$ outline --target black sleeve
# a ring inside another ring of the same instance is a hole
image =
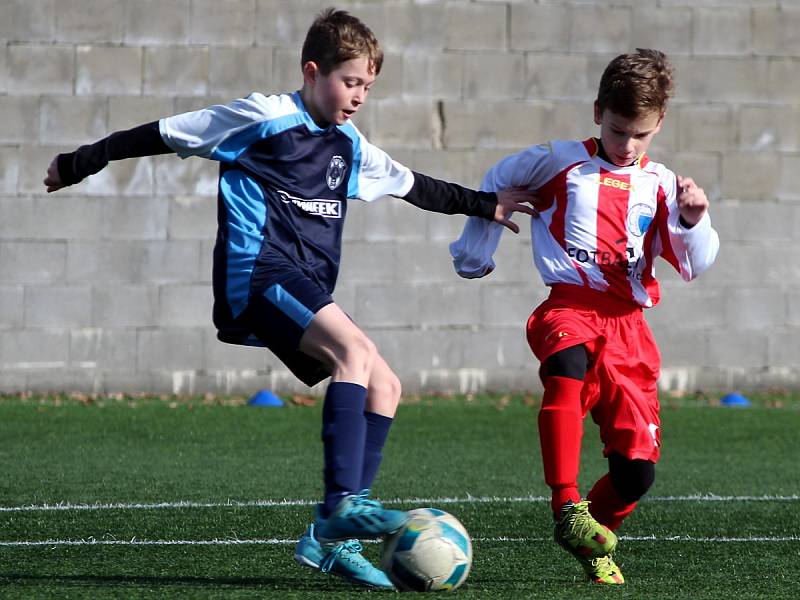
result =
[[[464,214],[493,220],[497,203],[496,193],[471,190],[460,185],[439,180],[413,171],[414,183],[410,191],[403,199],[412,204],[426,210],[448,214]]]
[[[94,144],[81,146],[74,152],[58,155],[57,162],[59,175],[63,184],[72,185],[81,181],[86,177],[98,172],[106,166],[109,161],[130,158],[162,154],[173,152],[162,139],[159,129],[158,120],[128,130],[116,132]]]

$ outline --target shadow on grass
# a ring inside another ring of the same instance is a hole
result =
[[[0,573],[0,589],[12,585],[36,586],[40,585],[74,587],[130,587],[147,586],[189,588],[257,589],[262,588],[278,590],[307,591],[339,591],[352,588],[345,583],[330,578],[276,577],[230,577],[163,576],[95,575],[45,575]]]

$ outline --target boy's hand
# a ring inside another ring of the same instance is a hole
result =
[[[519,233],[519,227],[513,222],[509,218],[513,212],[522,212],[535,218],[539,216],[538,211],[524,203],[533,204],[538,198],[531,192],[524,189],[515,188],[496,192],[497,204],[495,212],[494,221],[503,225],[515,233]]]
[[[677,177],[678,188],[677,195],[677,202],[681,217],[690,227],[696,225],[704,215],[709,206],[709,202],[703,189],[697,186],[693,179],[688,177],[683,177],[679,175]]]
[[[43,182],[46,187],[48,193],[54,192],[67,186],[62,183],[58,170],[57,161],[57,156],[51,162],[47,170],[47,175]]]

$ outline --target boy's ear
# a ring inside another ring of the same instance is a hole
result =
[[[595,100],[594,105],[594,121],[596,125],[600,125],[602,121],[602,112],[600,109],[599,104],[597,100]]]
[[[304,84],[309,85],[313,85],[316,81],[317,77],[320,72],[319,66],[313,61],[308,61],[302,65]]]

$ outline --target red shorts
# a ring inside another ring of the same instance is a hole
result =
[[[656,462],[660,455],[660,426],[657,381],[660,370],[660,354],[640,308],[634,304],[611,298],[608,294],[572,285],[554,285],[548,298],[533,313],[527,322],[527,339],[532,350],[541,363],[557,351],[580,344],[586,347],[590,359],[581,396],[583,416],[589,412],[599,427],[605,455],[616,452],[630,459],[643,459]]]

